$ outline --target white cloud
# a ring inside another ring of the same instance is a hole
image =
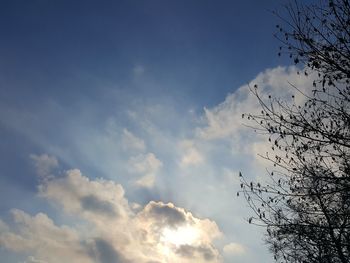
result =
[[[123,130],[122,144],[125,149],[136,150],[143,152],[146,148],[145,144],[143,140],[137,137],[132,133],[126,129]]]
[[[147,153],[149,154],[142,154],[135,156],[131,157],[128,162],[128,168],[129,172],[137,174],[142,175],[140,179],[139,177],[135,182],[136,185],[149,188],[153,186],[155,182],[157,171],[162,167],[163,163],[152,153]]]
[[[50,156],[46,154],[39,155],[31,154],[30,157],[34,162],[34,164],[36,168],[37,174],[42,178],[49,176],[53,169],[57,167],[58,166],[58,162],[56,158],[54,156]]]
[[[303,100],[303,95],[293,89],[290,83],[294,85],[303,91],[307,91],[311,92],[313,78],[297,74],[298,70],[295,66],[290,67],[278,67],[273,69],[269,69],[261,73],[247,85],[242,86],[233,93],[228,95],[223,102],[211,109],[204,108],[204,119],[205,123],[204,127],[198,129],[197,133],[200,138],[207,139],[215,139],[235,137],[246,128],[242,124],[242,114],[259,112],[261,108],[255,96],[250,92],[249,87],[258,86],[259,94],[264,98],[270,95],[291,101],[291,95],[295,95],[296,102],[298,103]]]
[[[180,143],[180,150],[182,154],[180,165],[182,167],[186,167],[192,165],[197,165],[204,162],[204,157],[197,148],[194,144],[194,142],[189,140],[185,140]]]
[[[8,226],[4,223],[6,222],[3,222],[0,218],[0,234],[4,232],[8,231]]]
[[[46,261],[41,260],[37,259],[32,256],[29,256],[25,262],[23,263],[46,263]]]
[[[82,159],[87,165],[84,170],[92,167],[108,178],[119,178],[125,182],[132,180],[135,185],[150,188],[159,180],[157,187],[160,196],[192,209],[200,214],[220,220],[221,226],[233,241],[238,233],[242,234],[242,242],[258,249],[261,245],[255,231],[250,231],[250,226],[241,225],[247,211],[241,209],[241,200],[231,199],[235,192],[233,183],[238,185],[237,170],[245,169],[257,169],[255,164],[244,164],[247,154],[264,153],[268,148],[260,138],[256,138],[253,131],[242,126],[241,114],[259,110],[259,106],[246,85],[242,87],[226,97],[225,101],[215,107],[205,109],[202,126],[196,129],[196,135],[190,139],[187,146],[179,147],[184,135],[191,133],[194,123],[188,124],[185,116],[178,116],[165,106],[151,112],[146,110],[143,105],[129,108],[129,121],[135,125],[135,130],[122,130],[116,121],[107,132],[100,132],[97,125],[89,117],[77,127],[83,127],[65,134],[67,138],[71,138],[69,151],[65,148],[68,144],[56,146],[61,149],[60,158],[64,158],[65,162],[72,165]],[[78,235],[77,245],[69,249],[79,248],[87,252],[92,262],[102,261],[102,251],[107,251],[110,258],[120,258],[126,262],[146,262],[150,260],[164,262],[165,257],[175,254],[176,262],[203,262],[205,251],[213,251],[208,255],[214,255],[210,262],[221,261],[217,251],[213,246],[211,233],[218,233],[218,229],[201,234],[205,241],[190,245],[185,243],[180,248],[173,243],[180,244],[178,234],[188,230],[183,226],[179,231],[165,230],[155,218],[146,220],[141,214],[151,215],[143,205],[129,204],[125,196],[123,187],[110,181],[99,179],[91,180],[82,175],[79,170],[70,170],[63,177],[52,178],[40,185],[40,195],[61,208],[63,215],[68,214],[76,220],[69,228]],[[284,90],[290,89],[286,79],[300,87],[306,82],[303,77],[296,77],[294,68],[276,68],[261,73],[251,82],[251,86],[257,83],[262,94],[290,94]],[[19,221],[14,229],[11,224],[0,224],[0,232],[16,234],[19,239],[31,240],[16,229],[22,228],[29,232],[29,225]],[[47,259],[37,251],[38,247],[32,247],[26,254],[41,260]],[[54,161],[48,161],[48,168],[43,168],[41,174],[50,174],[56,165]],[[157,155],[147,152],[146,145],[153,149],[157,149]],[[183,167],[195,176],[188,177],[184,176]],[[159,172],[163,165],[167,176],[162,178]],[[136,130],[142,130],[144,137],[138,138]],[[169,132],[172,126],[180,126],[178,130]],[[266,260],[265,248],[262,247],[258,254],[264,254]],[[36,156],[33,160],[50,159],[51,157],[40,158]],[[195,229],[205,227],[197,222]],[[56,222],[54,226],[59,229],[63,227]],[[245,255],[242,262],[250,262],[245,260],[249,256]],[[121,176],[129,171],[129,177]],[[227,167],[227,171],[222,172],[222,167]],[[191,230],[185,233],[199,233]],[[161,202],[159,206],[169,206]],[[56,262],[51,257],[49,263]],[[204,219],[197,218],[202,224]],[[180,188],[182,194],[176,194]],[[135,155],[128,159],[128,154]],[[265,173],[261,168],[258,173]],[[43,248],[46,243],[41,240]],[[187,259],[190,254],[193,260]],[[218,143],[217,138],[224,141]],[[161,242],[169,242],[166,246]],[[175,159],[175,166],[171,163]]]
[[[141,187],[150,188],[152,188],[154,186],[156,178],[155,174],[145,174],[147,175],[143,176],[135,181],[135,184]]]
[[[147,154],[142,154],[135,156],[134,156],[129,159],[129,171],[134,173],[143,174],[152,174],[156,172],[162,166],[162,162],[158,159],[156,157],[153,153],[149,153]]]
[[[62,216],[66,215],[73,216],[77,224],[57,226],[48,215],[42,213],[32,216],[23,211],[16,209],[12,210],[13,224],[7,224],[1,221],[0,234],[0,245],[12,251],[29,255],[28,262],[41,262],[36,259],[52,263],[65,262],[96,262],[107,263],[111,262],[132,263],[167,262],[171,263],[180,262],[186,263],[193,262],[222,262],[218,251],[213,244],[213,241],[222,235],[216,223],[208,219],[199,219],[186,210],[171,203],[156,202],[152,201],[143,207],[138,206],[138,213],[133,210],[124,196],[124,190],[122,186],[111,181],[100,179],[92,180],[82,175],[80,171],[76,169],[67,171],[64,176],[51,178],[42,182],[40,186],[40,196],[45,198],[62,208]],[[185,233],[186,239],[182,238]]]
[[[44,183],[39,186],[39,195],[45,198],[61,205],[65,212],[71,214],[79,214],[79,216],[84,218],[97,224],[104,224],[105,220],[110,218],[114,218],[114,221],[120,221],[127,220],[131,212],[127,201],[124,197],[124,190],[122,186],[111,181],[102,179],[91,180],[81,174],[79,170],[75,169],[67,171],[65,177],[61,177],[55,178],[47,183]]]
[[[307,76],[297,74],[298,70],[295,66],[289,67],[279,67],[267,70],[261,73],[247,85],[242,86],[233,93],[228,95],[222,103],[210,109],[205,108],[203,117],[204,125],[196,130],[197,140],[217,140],[215,139],[227,140],[232,146],[233,153],[241,154],[243,153],[253,155],[258,162],[256,165],[266,166],[268,163],[258,156],[258,154],[264,155],[271,150],[271,145],[267,142],[267,138],[256,133],[251,128],[247,128],[246,125],[254,126],[254,123],[242,119],[242,114],[252,113],[252,114],[261,112],[261,107],[256,97],[249,90],[257,84],[259,95],[265,102],[270,94],[273,97],[279,98],[287,102],[291,102],[294,94],[296,105],[301,103],[306,99],[303,95],[291,86],[291,84],[306,94],[312,93],[312,84],[313,76],[305,77]]]
[[[0,245],[15,252],[34,254],[37,258],[54,263],[65,262],[71,262],[73,258],[75,262],[94,262],[89,257],[87,252],[84,247],[80,244],[80,240],[77,231],[67,226],[56,226],[52,220],[47,215],[40,213],[34,216],[31,216],[20,210],[12,209],[12,216],[16,227],[10,229],[8,232],[2,232],[0,236]]]
[[[195,165],[203,162],[203,157],[197,149],[193,147],[193,148],[188,149],[185,154],[182,158],[181,162],[181,166]]]
[[[246,253],[246,248],[242,245],[238,243],[229,243],[223,247],[223,252],[228,255],[232,256],[233,255],[241,255],[245,253]]]

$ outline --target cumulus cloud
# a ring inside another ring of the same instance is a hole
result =
[[[182,225],[187,222],[186,218],[186,214],[184,210],[176,207],[172,204],[171,203],[167,204],[159,203],[152,201],[146,206],[144,210],[141,214],[143,216],[147,219],[155,220],[159,220],[158,221],[159,226],[164,227],[170,227],[175,228]]]
[[[49,176],[57,166],[57,159],[48,155],[30,155],[40,176],[48,179],[40,180],[39,195],[50,202],[61,212],[59,221],[44,213],[30,214],[20,210],[13,210],[12,215],[13,220],[0,221],[0,246],[29,257],[26,262],[115,262],[159,263],[164,262],[222,262],[219,251],[213,244],[215,239],[221,237],[221,232],[214,221],[197,217],[188,211],[173,204],[153,201],[143,205],[128,202],[122,186],[110,180],[98,179],[89,179],[78,170],[70,170],[61,176]],[[189,202],[198,203],[196,210],[209,214],[219,214],[220,222],[232,219],[225,213],[233,204],[219,203],[226,194],[217,184],[217,177],[211,181],[207,181],[213,171],[219,171],[220,162],[215,163],[209,154],[211,152],[220,158],[230,154],[229,144],[239,155],[244,151],[252,154],[263,153],[269,149],[259,138],[248,138],[247,133],[254,135],[253,131],[245,129],[242,125],[241,114],[260,110],[256,100],[249,91],[249,87],[245,85],[226,97],[224,101],[215,107],[205,109],[201,127],[196,130],[196,136],[182,145],[183,138],[168,137],[157,130],[156,124],[138,119],[145,130],[151,134],[146,140],[156,139],[156,146],[171,149],[176,148],[175,154],[180,168],[199,165],[205,161],[205,168],[201,174],[201,183],[210,185],[213,190],[206,195],[200,203],[192,199],[197,193],[192,193],[189,186],[180,197]],[[136,185],[149,188],[154,186],[157,174],[167,160],[147,152],[145,142],[130,131],[125,129],[121,135],[122,143],[113,144],[113,149],[120,147],[127,154],[131,155],[127,162],[120,165],[126,165],[131,178]],[[287,68],[280,67],[260,73],[249,85],[257,84],[260,93],[264,96],[277,94],[282,97],[286,98],[295,93],[286,80],[300,87],[306,87],[310,84],[308,79],[296,75],[297,69],[293,67]],[[229,243],[221,250],[225,259],[234,259],[241,255],[247,256],[247,248],[237,243]],[[238,184],[236,167],[229,166],[224,172],[225,185]],[[179,172],[175,169],[171,173],[173,180],[169,187],[172,191],[180,186],[186,186],[193,181],[185,181],[182,185],[177,183]],[[222,148],[213,150],[218,139],[230,141]],[[120,130],[104,143],[102,149],[120,136]],[[98,164],[100,160],[95,155],[87,160]],[[115,171],[104,164],[105,172]],[[136,115],[130,111],[130,117],[133,121]],[[94,146],[101,145],[100,140]],[[208,208],[208,201],[212,201]],[[110,162],[116,164],[114,159]],[[160,114],[162,121],[164,116]]]
[[[0,246],[16,253],[27,254],[28,258],[27,262],[69,262],[134,263],[167,262],[171,263],[180,262],[221,262],[220,254],[213,244],[213,241],[222,235],[216,223],[212,220],[197,218],[191,213],[171,203],[167,203],[151,201],[143,207],[138,206],[137,212],[133,209],[124,195],[124,190],[122,186],[112,181],[101,179],[92,180],[81,174],[80,170],[74,169],[66,172],[64,176],[50,178],[40,183],[39,190],[39,195],[52,203],[62,211],[62,216],[66,215],[75,220],[69,225],[58,225],[46,213],[39,213],[33,216],[21,210],[13,209],[11,212],[13,220],[10,224],[0,220]]]
[[[122,220],[128,217],[131,212],[129,208],[128,202],[124,197],[124,190],[122,186],[111,181],[100,179],[92,180],[82,175],[78,169],[77,169],[67,171],[65,177],[57,177],[47,183],[39,185],[39,195],[62,206],[63,209],[66,213],[75,215],[76,214],[90,221],[103,224],[108,218],[112,218],[115,220]]]
[[[156,174],[163,164],[153,153],[148,153],[146,154],[142,154],[135,156],[133,156],[129,159],[128,164],[128,168],[129,172],[134,173],[139,175],[143,175],[140,178],[135,181],[135,184],[142,187],[147,187],[149,188],[154,186]]]
[[[166,259],[170,262],[222,262],[218,251],[213,245],[213,240],[219,238],[222,234],[215,222],[208,219],[201,219],[197,218],[182,208],[177,207],[171,203],[166,204],[161,202],[155,202],[151,201],[138,215],[138,219],[143,228],[147,229],[148,237],[145,239],[159,247]]]
[[[39,258],[44,261],[55,262],[69,262],[73,259],[77,262],[93,262],[88,255],[87,251],[80,243],[79,235],[76,230],[67,226],[56,226],[52,220],[47,215],[40,213],[34,216],[31,216],[20,210],[14,209],[11,212],[14,223],[14,226],[7,231],[2,232],[0,236],[0,246],[4,247],[15,252],[34,254],[35,258]]]

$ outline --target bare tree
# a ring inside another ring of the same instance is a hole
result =
[[[277,37],[282,42],[281,53],[287,53],[296,64],[303,63],[306,76],[311,71],[316,71],[318,76],[313,83],[314,89],[310,95],[303,94],[305,101],[299,106],[293,97],[290,102],[271,97],[266,102],[259,94],[257,86],[250,88],[261,104],[261,114],[249,114],[245,116],[255,123],[254,129],[266,133],[273,150],[262,157],[274,163],[275,169],[269,173],[269,183],[249,182],[240,174],[242,192],[255,215],[248,219],[250,223],[265,226],[267,230],[266,241],[278,262],[335,262],[350,263],[350,84],[350,6],[348,0],[320,0],[317,5],[303,5],[295,1],[286,7],[288,17],[283,19],[286,29],[279,24]],[[301,88],[293,87],[300,93]]]
[[[344,81],[349,85],[350,71],[350,50],[349,46],[350,42],[350,4],[349,0],[318,0],[316,4],[308,5],[304,5],[295,1],[287,5],[285,9],[287,12],[287,18],[276,12],[275,13],[282,21],[284,25],[277,25],[278,31],[275,36],[282,44],[278,55],[287,54],[293,59],[295,64],[304,63],[309,68],[318,72],[324,86],[327,82],[330,86],[334,81],[339,82]]]

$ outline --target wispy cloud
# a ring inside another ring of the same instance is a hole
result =
[[[122,144],[124,148],[124,149],[129,150],[139,151],[143,152],[146,148],[145,143],[141,138],[139,138],[132,133],[126,129],[123,129]]]
[[[181,160],[180,162],[180,166],[183,167],[194,165],[197,165],[203,162],[204,161],[204,157],[196,147],[194,144],[194,142],[190,140],[185,140],[180,143],[180,150],[182,154]]]
[[[53,109],[64,121],[64,129],[54,129],[54,134],[45,134],[40,125],[31,121],[17,122],[22,113],[17,111],[2,120],[9,123],[23,134],[38,139],[45,138],[42,147],[57,155],[58,159],[63,160],[65,167],[79,167],[83,171],[94,171],[87,177],[77,169],[54,175],[59,170],[57,159],[48,154],[30,156],[39,177],[39,196],[63,211],[60,217],[69,219],[66,226],[56,223],[65,221],[50,214],[32,214],[19,210],[14,210],[12,217],[21,218],[12,224],[7,221],[0,224],[1,244],[11,250],[26,254],[40,260],[54,262],[65,257],[54,253],[57,246],[67,251],[68,256],[83,258],[82,262],[107,262],[111,259],[127,262],[146,262],[150,260],[162,262],[166,256],[176,258],[180,262],[210,262],[230,261],[243,262],[253,262],[261,258],[246,252],[255,250],[269,258],[261,244],[258,231],[245,224],[244,218],[250,214],[240,201],[233,198],[239,188],[238,169],[254,177],[264,174],[265,165],[257,155],[270,149],[268,144],[250,129],[243,126],[242,113],[259,111],[259,105],[246,84],[225,98],[223,102],[211,108],[206,108],[201,112],[192,112],[190,117],[182,116],[173,104],[136,104],[123,112],[123,121],[113,111],[107,118],[99,120],[93,118],[93,110],[87,105],[80,106],[89,113],[87,118],[64,112],[64,107],[58,106]],[[270,94],[277,94],[288,99],[292,92],[287,80],[299,87],[308,87],[310,81],[302,76],[297,76],[295,67],[280,67],[262,72],[250,82],[250,86],[257,84],[260,94],[265,98]],[[171,212],[167,220],[180,210],[188,222],[175,230],[165,227],[153,217],[155,209]],[[49,232],[67,230],[67,242],[60,241],[49,243],[52,258],[41,249],[48,237],[34,231],[45,228],[45,221]],[[201,238],[189,244],[179,238],[177,234],[185,231]],[[218,245],[214,246],[215,236],[219,236],[221,231],[225,233]],[[36,116],[40,120],[42,112],[28,113],[30,120]],[[200,229],[211,228],[209,237]],[[243,244],[228,245],[239,240]],[[213,219],[202,219],[194,214]],[[62,144],[51,139],[57,137]],[[35,236],[39,237],[36,242],[32,242]],[[196,212],[189,216],[189,210]],[[220,225],[220,232],[214,220]],[[69,248],[64,244],[72,242]],[[108,254],[108,258],[101,257]]]
[[[48,177],[52,171],[52,170],[58,166],[58,162],[57,158],[53,156],[49,156],[48,154],[44,154],[40,155],[31,154],[30,157],[33,160],[37,173],[41,178]]]
[[[255,125],[242,119],[242,114],[252,113],[253,114],[258,113],[262,110],[257,99],[250,91],[256,84],[258,91],[260,97],[268,103],[268,96],[272,95],[287,102],[291,102],[293,94],[296,104],[301,103],[304,97],[300,92],[292,87],[293,85],[303,92],[310,93],[312,89],[312,78],[297,74],[298,68],[292,66],[290,67],[279,67],[266,70],[258,75],[246,85],[242,86],[233,93],[228,95],[223,102],[212,108],[204,108],[203,126],[196,129],[198,139],[206,140],[226,140],[232,144],[234,150],[243,153],[247,153],[255,156],[259,153],[264,155],[270,148],[268,144],[262,141],[266,139],[253,132],[253,129],[247,128],[246,125]],[[261,161],[261,157],[256,159]]]
[[[223,102],[214,107],[209,109],[207,108],[204,109],[204,118],[205,126],[197,130],[198,136],[204,139],[213,139],[228,138],[237,136],[241,131],[245,129],[241,118],[242,114],[251,113],[255,113],[260,111],[260,106],[258,100],[251,94],[250,89],[257,85],[259,94],[265,99],[271,94],[277,97],[290,101],[292,95],[295,95],[296,99],[300,101],[303,97],[297,90],[294,90],[290,84],[292,84],[303,90],[310,90],[312,86],[312,78],[296,74],[299,71],[296,67],[292,66],[290,67],[279,67],[266,70],[258,75],[246,85],[242,86],[233,93],[228,95]]]
[[[236,255],[240,255],[246,253],[247,253],[246,248],[240,244],[238,243],[229,243],[223,247],[223,252],[231,256]]]
[[[147,153],[149,154],[142,154],[135,156],[130,157],[129,161],[128,162],[128,168],[129,172],[134,173],[141,175],[141,178],[137,179],[134,184],[141,186],[142,187],[151,187],[155,184],[156,175],[159,169],[162,167],[163,163],[152,153]]]

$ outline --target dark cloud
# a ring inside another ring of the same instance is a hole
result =
[[[210,261],[214,259],[215,257],[215,253],[214,255],[213,249],[212,247],[204,246],[199,246],[201,247],[197,247],[197,251],[201,254],[206,261]]]
[[[183,245],[182,245],[177,248],[176,250],[176,254],[186,258],[193,258],[197,256],[198,255],[200,256],[207,261],[212,261],[216,256],[212,248],[208,246],[202,246],[204,245],[199,246]]]
[[[131,262],[127,260],[110,244],[105,240],[103,239],[96,238],[94,241],[93,246],[90,253],[97,262],[104,263],[131,263]]]
[[[156,219],[164,225],[170,226],[171,227],[175,227],[180,225],[186,222],[186,218],[184,212],[170,204],[166,204],[159,202],[158,203],[154,202],[150,202],[148,209],[149,216]]]
[[[180,247],[176,249],[176,254],[178,254],[182,256],[182,257],[191,258],[194,256],[195,250],[196,248],[190,245],[181,245]]]
[[[43,213],[32,216],[20,210],[13,209],[14,226],[8,225],[0,219],[0,230],[5,234],[0,236],[0,243],[7,249],[16,253],[29,253],[37,258],[47,260],[51,263],[72,262],[97,263],[162,263],[165,259],[164,250],[168,251],[167,257],[173,262],[190,263],[188,262],[209,263],[220,262],[219,253],[212,245],[212,240],[220,236],[220,232],[215,222],[205,219],[203,220],[195,217],[184,209],[169,203],[151,201],[147,205],[139,207],[137,212],[133,211],[124,195],[123,187],[111,181],[89,179],[81,174],[79,170],[68,170],[64,177],[54,177],[44,181],[40,190],[41,195],[62,205],[66,213],[78,216],[90,229],[83,227],[57,226],[53,220]],[[182,236],[187,229],[193,230],[193,238],[185,236],[192,246],[179,246],[178,242],[171,237],[172,233]],[[169,228],[173,228],[170,232],[170,236],[166,235]],[[133,204],[136,208],[139,204]]]
[[[102,214],[113,217],[117,216],[118,214],[114,207],[112,203],[104,200],[102,200],[97,197],[93,195],[87,195],[89,196],[82,197],[81,200],[81,205],[83,209],[97,213]]]

